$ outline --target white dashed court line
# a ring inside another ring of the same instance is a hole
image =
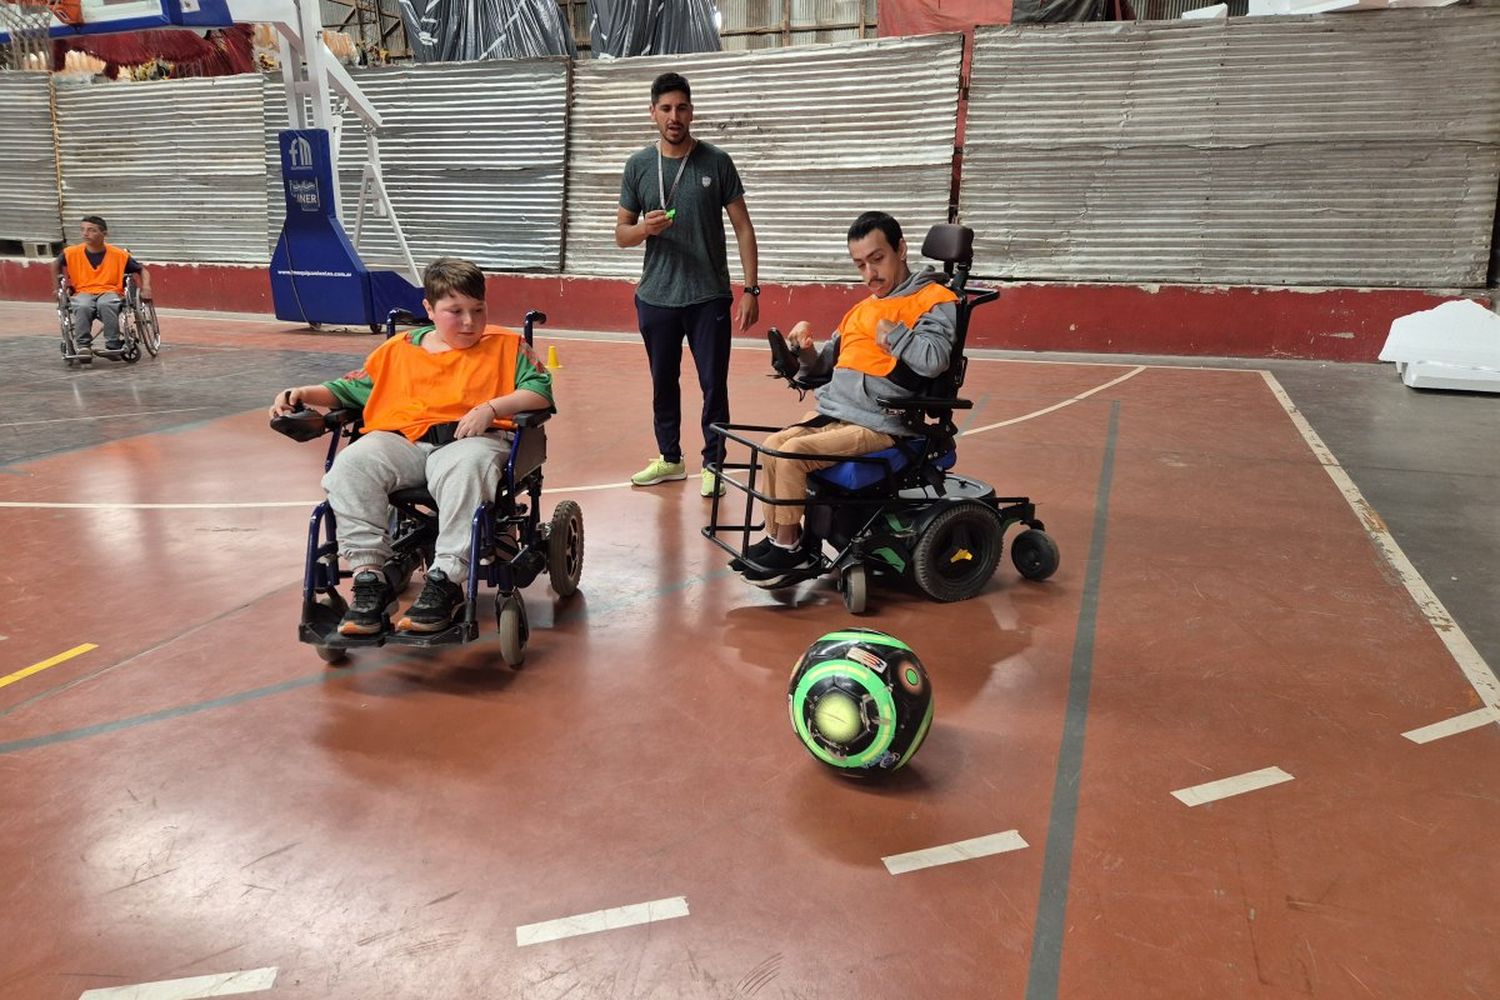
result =
[[[682,917],[689,915],[686,897],[678,896],[642,903],[607,909],[516,927],[517,946],[527,946],[560,939]]]
[[[250,993],[271,989],[274,985],[278,970],[276,966],[249,970],[162,981],[126,986],[91,989],[81,995],[80,1000],[193,1000]]]
[[[881,858],[890,874],[897,875],[917,870],[1018,850],[1029,846],[1016,829],[1004,832]]]
[[[1439,739],[1478,728],[1491,723],[1500,723],[1500,709],[1487,706],[1482,708],[1445,720],[1402,733],[1403,737],[1417,744],[1424,744]]]
[[[1274,766],[1251,772],[1173,791],[1172,795],[1188,806],[1192,807],[1257,790],[1293,780],[1294,776]]]

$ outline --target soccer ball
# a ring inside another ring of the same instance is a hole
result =
[[[921,746],[934,716],[931,684],[916,654],[903,641],[873,629],[852,628],[826,634],[811,644],[793,670],[788,691],[790,716],[794,730],[814,757],[845,775],[859,776],[894,771],[906,764]]]

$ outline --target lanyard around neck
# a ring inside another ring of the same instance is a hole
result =
[[[672,200],[685,172],[686,166],[693,152],[696,148],[696,138],[691,141],[689,149],[680,162],[670,192],[666,189],[664,181],[663,158],[659,141],[657,145],[658,159],[657,164],[659,197],[661,209],[665,211]]]

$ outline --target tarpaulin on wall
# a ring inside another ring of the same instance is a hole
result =
[[[969,32],[976,26],[1001,25],[1010,23],[1012,16],[1012,0],[881,0],[878,9],[878,32],[880,36],[896,36],[951,32]]]
[[[715,8],[712,0],[588,0],[591,49],[595,56],[620,57],[720,51],[721,46],[717,27],[714,20]]]
[[[414,60],[419,63],[543,57],[550,55],[577,55],[573,39],[556,0],[399,0],[401,14]]]

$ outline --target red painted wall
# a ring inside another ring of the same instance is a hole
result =
[[[999,301],[975,312],[968,342],[975,347],[1105,353],[1306,358],[1345,361],[1373,361],[1384,342],[1392,319],[1463,296],[1402,289],[1346,289],[1301,290],[1279,288],[1024,283],[1007,285]],[[488,278],[490,303],[499,322],[517,323],[528,308],[546,312],[554,329],[635,332],[633,284],[626,280],[507,274]],[[150,265],[160,306],[272,314],[268,274],[265,266]],[[821,330],[831,330],[845,311],[865,294],[862,286],[850,285],[764,285],[758,332],[773,324],[785,329],[805,318]],[[0,298],[43,301],[52,297],[47,263],[4,259],[0,264]],[[1485,295],[1468,296],[1489,305]]]

